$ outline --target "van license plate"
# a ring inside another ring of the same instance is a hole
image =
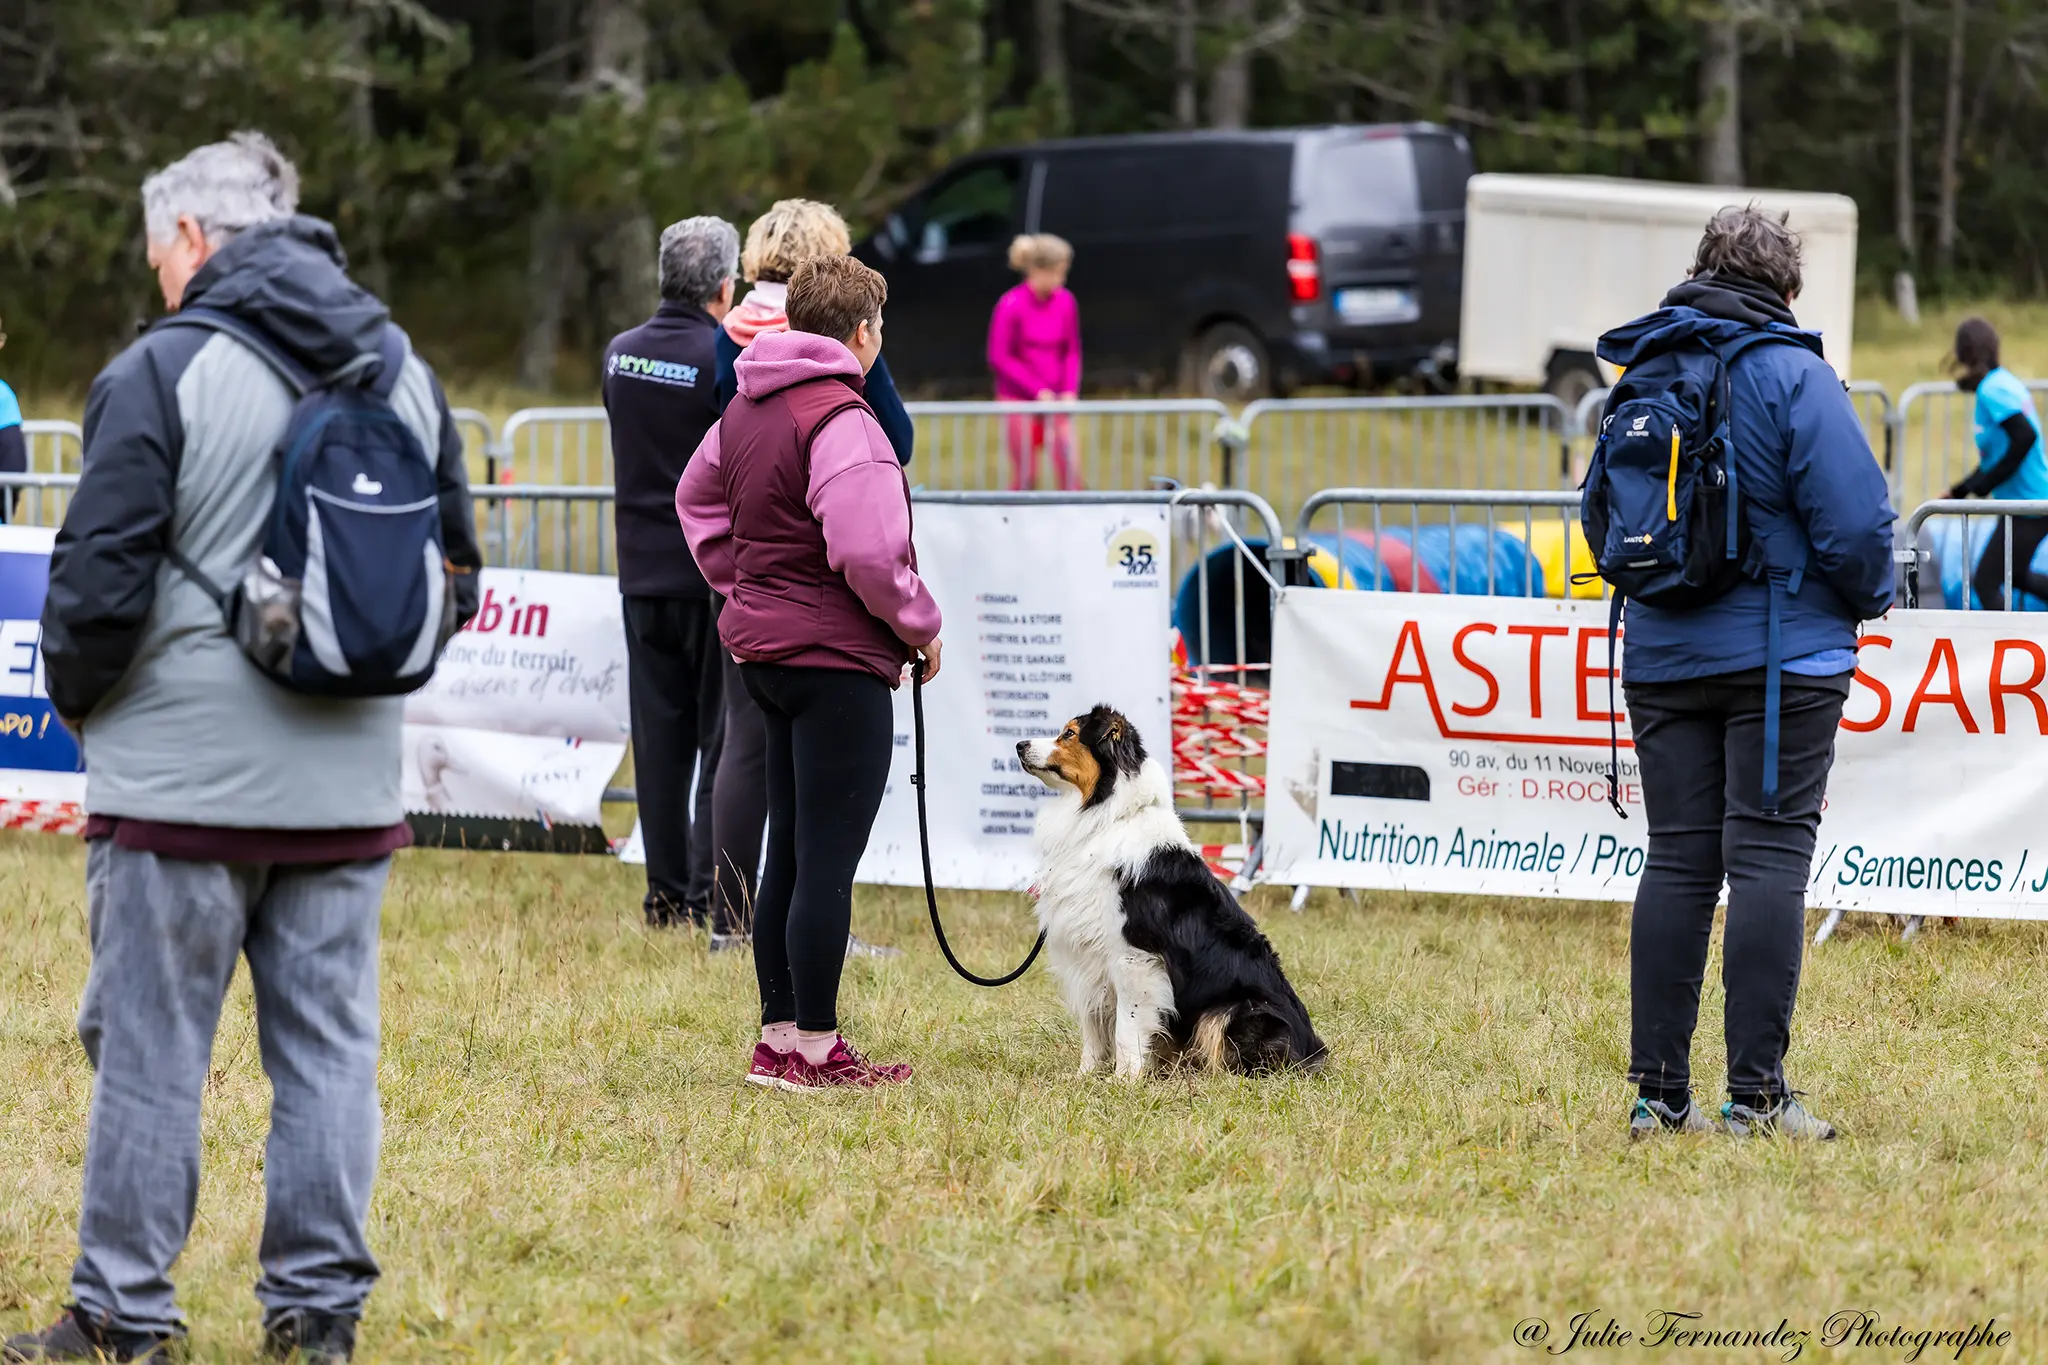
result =
[[[1396,288],[1349,288],[1337,291],[1335,300],[1337,313],[1343,322],[1360,325],[1413,322],[1419,318],[1419,312],[1411,292]]]

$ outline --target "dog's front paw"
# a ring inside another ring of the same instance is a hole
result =
[[[1135,1060],[1120,1060],[1115,1069],[1115,1075],[1117,1079],[1133,1084],[1141,1083],[1149,1073],[1149,1057],[1142,1057]]]

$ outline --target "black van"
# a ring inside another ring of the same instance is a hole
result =
[[[1083,316],[1084,381],[1089,388],[1151,390],[1169,386],[1237,402],[1313,384],[1365,385],[1415,373],[1448,377],[1456,362],[1469,147],[1462,136],[1436,125],[1412,124],[1237,132],[1195,132],[1059,140],[977,154],[957,162],[903,203],[855,252],[889,279],[887,343],[892,372],[911,391],[986,395],[991,383],[985,361],[987,323],[996,298],[1017,280],[1007,267],[1007,246],[1017,232],[1054,232],[1072,243],[1076,254],[1070,280]]]

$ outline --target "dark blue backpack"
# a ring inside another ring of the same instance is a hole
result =
[[[1786,574],[1776,574],[1766,540],[1752,525],[1751,509],[1741,499],[1732,434],[1732,386],[1727,368],[1751,345],[1781,340],[1767,332],[1754,332],[1718,349],[1699,341],[1638,359],[1610,390],[1598,439],[1582,488],[1582,526],[1600,578],[1611,584],[1610,658],[1627,598],[1661,609],[1683,610],[1711,603],[1745,580],[1769,579],[1763,810],[1777,813],[1780,668],[1780,589],[1796,595],[1803,577],[1804,553]],[[1618,798],[1618,721],[1611,720],[1610,805],[1626,819]],[[1610,716],[1614,715],[1613,673],[1610,669]]]
[[[221,606],[231,635],[267,677],[295,692],[334,697],[384,696],[412,692],[426,682],[455,626],[455,604],[442,544],[437,472],[413,431],[393,410],[390,400],[410,348],[402,331],[387,324],[378,355],[365,355],[329,376],[312,375],[252,326],[230,315],[196,308],[172,315],[163,325],[197,326],[233,335],[268,362],[296,395],[296,405],[276,452],[277,492],[259,556],[232,590],[215,585],[183,555],[173,551],[172,561]]]

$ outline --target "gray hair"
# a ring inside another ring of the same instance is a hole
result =
[[[194,219],[209,242],[218,245],[249,226],[293,215],[298,205],[299,177],[295,167],[264,134],[250,131],[234,133],[228,140],[202,146],[146,178],[142,190],[146,232],[152,241],[167,242],[176,237],[178,220],[185,215]]]
[[[1800,238],[1788,226],[1789,214],[1771,215],[1754,204],[1724,207],[1709,221],[1698,247],[1691,272],[1694,277],[1715,276],[1740,279],[1763,285],[1788,298],[1797,297],[1802,287]]]
[[[659,290],[663,300],[701,305],[718,296],[726,280],[736,277],[741,239],[734,224],[714,216],[698,216],[675,222],[662,232],[659,245]]]

